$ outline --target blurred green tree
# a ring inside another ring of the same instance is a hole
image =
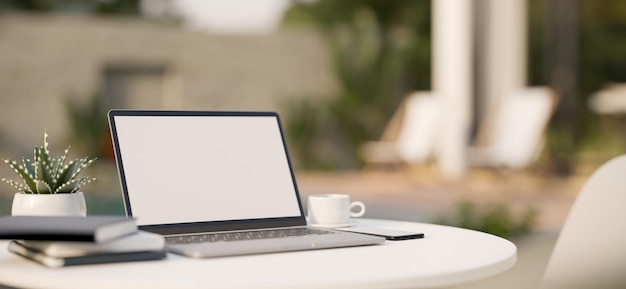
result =
[[[590,111],[587,106],[591,95],[611,83],[626,83],[626,77],[626,39],[623,34],[626,29],[626,2],[618,0],[581,0],[573,1],[551,0],[529,0],[529,85],[554,85],[558,73],[575,74],[575,82],[570,84],[572,89],[561,95],[560,108],[550,126],[548,142],[548,164],[556,174],[569,175],[575,168],[578,156],[587,151],[597,155],[607,154],[599,158],[608,158],[624,152],[623,146],[617,151],[608,148],[606,144],[626,141],[624,131],[606,130],[601,128],[601,117]],[[570,37],[576,37],[575,45],[567,45],[561,49],[571,50],[571,55],[575,56],[568,70],[560,69],[555,71],[554,59],[559,45],[554,38],[560,38],[559,34],[570,33]],[[560,21],[553,19],[558,16],[563,17],[563,7],[568,7],[569,19],[563,19],[561,25],[576,25],[572,30],[554,27]],[[572,4],[577,7],[572,11]]]
[[[538,209],[532,207],[528,207],[519,212],[513,212],[507,203],[500,202],[479,204],[467,200],[463,200],[457,204],[456,211],[452,216],[440,216],[434,219],[433,223],[453,226],[480,231],[496,235],[505,238],[515,237],[528,234],[536,227],[539,215]]]
[[[96,156],[100,159],[108,159],[113,160],[114,154],[109,132],[107,117],[102,117],[107,114],[107,108],[103,103],[103,98],[96,93],[85,102],[77,102],[75,97],[68,96],[65,100],[65,107],[71,134],[72,142],[76,144],[82,151],[91,156]]]
[[[395,1],[373,0],[321,0],[310,2],[295,2],[283,17],[283,26],[311,25],[316,27],[329,47],[334,63],[334,69],[340,88],[336,96],[327,101],[292,104],[287,123],[287,135],[295,145],[294,149],[299,165],[308,168],[353,168],[361,164],[358,152],[359,145],[368,140],[377,139],[406,93],[416,89],[426,90],[430,88],[430,0],[399,0]]]

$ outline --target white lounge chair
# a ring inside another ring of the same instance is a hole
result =
[[[483,146],[470,146],[467,151],[468,165],[476,167],[503,167],[517,169],[526,167],[536,160],[544,143],[544,134],[557,102],[557,97],[549,87],[530,87],[517,91],[512,95],[503,98],[498,107],[494,110],[494,114],[483,125],[482,129],[488,129],[487,144]]]
[[[530,87],[522,89],[507,97],[503,98],[498,107],[493,110],[493,114],[481,125],[481,130],[487,130],[486,145],[482,146],[468,146],[466,153],[467,157],[467,165],[475,167],[504,167],[516,169],[527,167],[536,160],[543,146],[545,131],[556,106],[557,97],[549,87]],[[438,98],[430,92],[414,92],[406,97],[405,101],[401,104],[380,141],[367,142],[362,147],[362,156],[367,164],[420,164],[428,162],[433,156],[439,139],[439,132],[441,128],[441,120],[446,116]]]
[[[414,92],[407,96],[392,119],[383,136],[380,141],[373,141],[365,143],[362,147],[362,155],[366,163],[370,164],[385,165],[402,163],[413,164],[423,163],[429,160],[436,144],[439,128],[440,106],[437,97],[428,92]]]

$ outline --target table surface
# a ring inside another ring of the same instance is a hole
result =
[[[425,233],[425,238],[405,241],[388,241],[380,245],[271,254],[205,259],[192,259],[171,254],[163,261],[156,261],[91,265],[50,269],[12,254],[6,250],[8,241],[0,241],[0,284],[17,287],[36,288],[243,288],[403,288],[427,288],[449,286],[473,281],[495,275],[512,267],[516,261],[516,246],[508,240],[485,233],[453,227],[422,223],[368,219],[358,219],[355,223],[359,226],[370,226],[412,231]]]

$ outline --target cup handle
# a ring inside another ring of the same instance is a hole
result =
[[[361,217],[365,214],[366,210],[366,208],[363,202],[357,201],[353,202],[352,201],[350,208],[351,206],[351,217]],[[360,211],[356,212],[352,212],[352,209],[356,207],[360,207]]]

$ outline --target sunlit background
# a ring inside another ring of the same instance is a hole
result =
[[[98,157],[97,162],[84,173],[99,179],[84,189],[89,214],[124,214],[120,189],[105,112],[112,108],[155,109],[278,111],[283,119],[302,197],[315,193],[347,193],[369,205],[367,217],[443,223],[491,232],[515,241],[521,251],[517,266],[508,272],[472,286],[499,288],[498,282],[539,278],[561,226],[582,184],[600,164],[626,151],[626,2],[617,0],[392,0],[298,0],[100,0],[0,0],[0,158],[18,160],[32,155],[33,146],[42,144],[44,128],[49,134],[53,156],[72,146],[70,157]],[[9,214],[14,188],[0,183],[0,214]],[[1,164],[0,177],[18,179],[6,165]]]

